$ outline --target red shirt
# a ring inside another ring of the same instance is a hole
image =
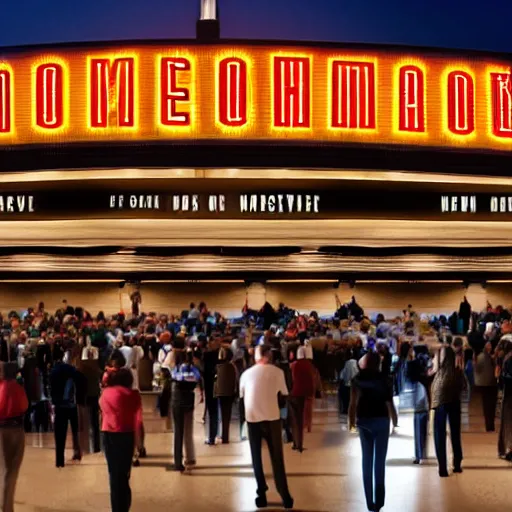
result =
[[[314,397],[316,389],[316,377],[313,365],[310,360],[304,359],[299,359],[291,365],[292,380],[293,382],[291,396],[304,397]]]
[[[0,380],[0,421],[19,417],[24,415],[28,408],[28,400],[24,388],[15,380]]]
[[[102,413],[102,431],[123,433],[130,432],[138,432],[142,417],[142,405],[140,393],[136,390],[129,389],[122,386],[114,386],[105,388],[100,399],[100,405]]]

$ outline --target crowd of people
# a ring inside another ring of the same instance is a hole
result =
[[[65,446],[69,424],[73,435],[73,463],[81,460],[83,453],[79,431],[86,424],[93,452],[104,451],[110,477],[112,511],[126,512],[131,508],[130,473],[146,455],[140,391],[157,392],[159,410],[166,428],[174,433],[174,470],[181,472],[196,466],[193,413],[198,400],[205,404],[206,444],[229,443],[233,406],[238,409],[240,440],[249,440],[257,488],[256,506],[265,508],[267,487],[262,464],[262,440],[268,443],[276,485],[286,509],[294,507],[285,472],[283,441],[299,452],[304,450],[304,430],[312,431],[313,400],[337,385],[340,417],[352,432],[359,432],[363,457],[363,483],[369,511],[380,511],[385,501],[385,465],[391,422],[396,427],[401,409],[413,409],[415,438],[414,464],[421,464],[427,457],[428,422],[433,410],[433,432],[440,477],[447,477],[446,428],[449,421],[454,473],[462,473],[461,405],[474,392],[481,397],[486,431],[494,432],[497,413],[501,420],[498,441],[498,455],[512,462],[512,322],[507,308],[488,306],[484,312],[473,312],[466,297],[453,315],[434,317],[417,315],[411,305],[394,319],[368,318],[353,296],[346,304],[337,300],[336,311],[330,318],[321,318],[314,310],[306,315],[280,304],[277,309],[267,302],[256,311],[246,302],[238,319],[228,319],[209,309],[205,303],[193,304],[177,316],[139,313],[139,299],[130,314],[96,315],[63,302],[62,308],[50,315],[43,303],[22,313],[14,311],[1,318],[0,359],[0,448],[3,452],[0,479],[0,510],[13,511],[15,484],[23,457],[25,432],[54,432],[57,468],[65,467]]]

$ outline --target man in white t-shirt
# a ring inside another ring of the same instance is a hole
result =
[[[289,395],[283,371],[270,363],[271,348],[265,344],[257,347],[255,356],[256,364],[243,373],[240,380],[240,397],[244,402],[254,472],[258,487],[257,491],[256,506],[261,509],[267,506],[266,492],[268,488],[266,483],[262,461],[262,440],[266,440],[269,450],[277,489],[282,498],[285,509],[293,509],[293,499],[289,493],[284,461],[280,413],[278,398],[279,393],[282,397]]]

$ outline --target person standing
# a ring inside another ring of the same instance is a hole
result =
[[[339,407],[340,415],[344,415],[348,414],[350,400],[351,388],[353,380],[357,375],[359,371],[356,356],[350,351],[349,359],[346,362],[340,374],[339,391],[338,389]]]
[[[78,369],[84,375],[87,384],[86,399],[86,404],[88,415],[88,420],[89,432],[92,437],[93,453],[97,453],[101,452],[100,445],[99,404],[100,389],[100,385],[102,373],[99,364],[98,359],[94,359],[94,353],[88,352],[84,355],[88,358],[80,361]]]
[[[234,399],[236,395],[236,370],[234,365],[228,359],[227,349],[221,348],[219,352],[219,361],[216,368],[215,395],[218,398],[220,406],[222,423],[222,444],[229,444],[230,424]]]
[[[484,349],[478,356],[474,356],[474,375],[475,385],[480,392],[482,400],[483,413],[485,420],[486,432],[495,432],[495,420],[498,391],[497,380],[495,374],[495,361],[493,355],[493,348],[491,342],[486,342]]]
[[[349,428],[358,427],[362,451],[363,482],[368,510],[374,512],[380,511],[385,502],[385,468],[390,430],[390,417],[395,428],[397,424],[397,416],[393,401],[392,392],[385,377],[380,373],[380,355],[370,351],[363,359],[360,372],[354,379],[352,385],[349,412]]]
[[[256,364],[244,372],[240,380],[240,397],[244,400],[254,474],[257,482],[257,496],[255,501],[257,508],[263,508],[267,506],[266,493],[268,489],[265,478],[262,460],[262,441],[266,440],[269,449],[275,483],[284,505],[285,509],[292,509],[294,501],[289,492],[284,461],[279,402],[280,398],[287,396],[288,392],[283,371],[271,364],[271,347],[262,344],[256,348]]]
[[[195,397],[195,390],[201,379],[201,374],[199,370],[193,363],[192,352],[179,349],[175,351],[175,365],[171,373],[173,390],[171,394],[172,398],[171,404],[174,422],[174,457],[175,463],[172,469],[182,472],[187,468],[193,467],[196,463],[194,442],[193,435],[194,415]],[[185,451],[186,457],[185,464],[183,464],[183,445],[185,445]]]
[[[0,363],[0,509],[4,512],[13,512],[15,491],[18,476],[24,454],[25,446],[24,415],[28,408],[28,399],[23,388],[16,380],[17,367],[16,363]]]
[[[54,431],[56,451],[56,468],[63,468],[65,465],[65,448],[68,426],[69,422],[71,425],[73,440],[73,461],[80,461],[82,457],[79,438],[78,416],[77,393],[77,385],[80,386],[80,380],[76,368],[62,361],[64,355],[61,350],[56,350],[54,356],[56,363],[50,375],[50,382],[52,403],[54,408],[55,419]]]
[[[212,340],[208,343],[208,347],[203,353],[203,377],[206,408],[209,420],[208,437],[204,443],[211,446],[215,445],[215,442],[218,431],[218,403],[214,393],[216,369],[219,354],[218,343]]]
[[[456,363],[456,354],[450,346],[442,348],[439,358],[439,367],[432,384],[432,407],[435,411],[434,420],[434,438],[440,477],[448,477],[446,445],[446,425],[448,420],[450,424],[450,435],[452,444],[454,473],[462,473],[461,465],[463,458],[461,439],[461,398],[466,386],[466,380],[462,369]]]
[[[313,398],[315,393],[316,377],[312,361],[306,358],[306,352],[305,347],[299,346],[297,353],[297,361],[291,364],[292,385],[290,401],[290,406],[292,418],[293,445],[293,449],[302,453],[304,449],[303,445],[304,431],[304,415],[306,401],[310,398]]]
[[[412,386],[412,399],[414,410],[414,429],[415,455],[414,464],[419,464],[428,457],[426,452],[427,444],[429,411],[428,380],[420,360],[417,357],[407,363],[407,377]]]
[[[104,390],[100,399],[100,406],[102,413],[102,429],[105,454],[109,473],[111,506],[112,512],[128,512],[131,506],[132,496],[129,482],[131,474],[132,459],[136,444],[136,434],[139,430],[139,426],[142,416],[142,404],[140,394],[137,390],[132,389],[133,385],[133,376],[130,370],[123,368],[111,376],[108,385]]]

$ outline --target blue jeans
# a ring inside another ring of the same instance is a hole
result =
[[[414,429],[415,451],[415,456],[416,460],[425,460],[427,457],[426,449],[427,437],[428,426],[429,412],[414,412]]]
[[[388,445],[390,430],[390,421],[388,417],[380,417],[376,418],[362,418],[358,420],[358,425],[362,451],[362,459],[363,481],[368,510],[379,510],[384,506],[385,498],[385,468]]]

